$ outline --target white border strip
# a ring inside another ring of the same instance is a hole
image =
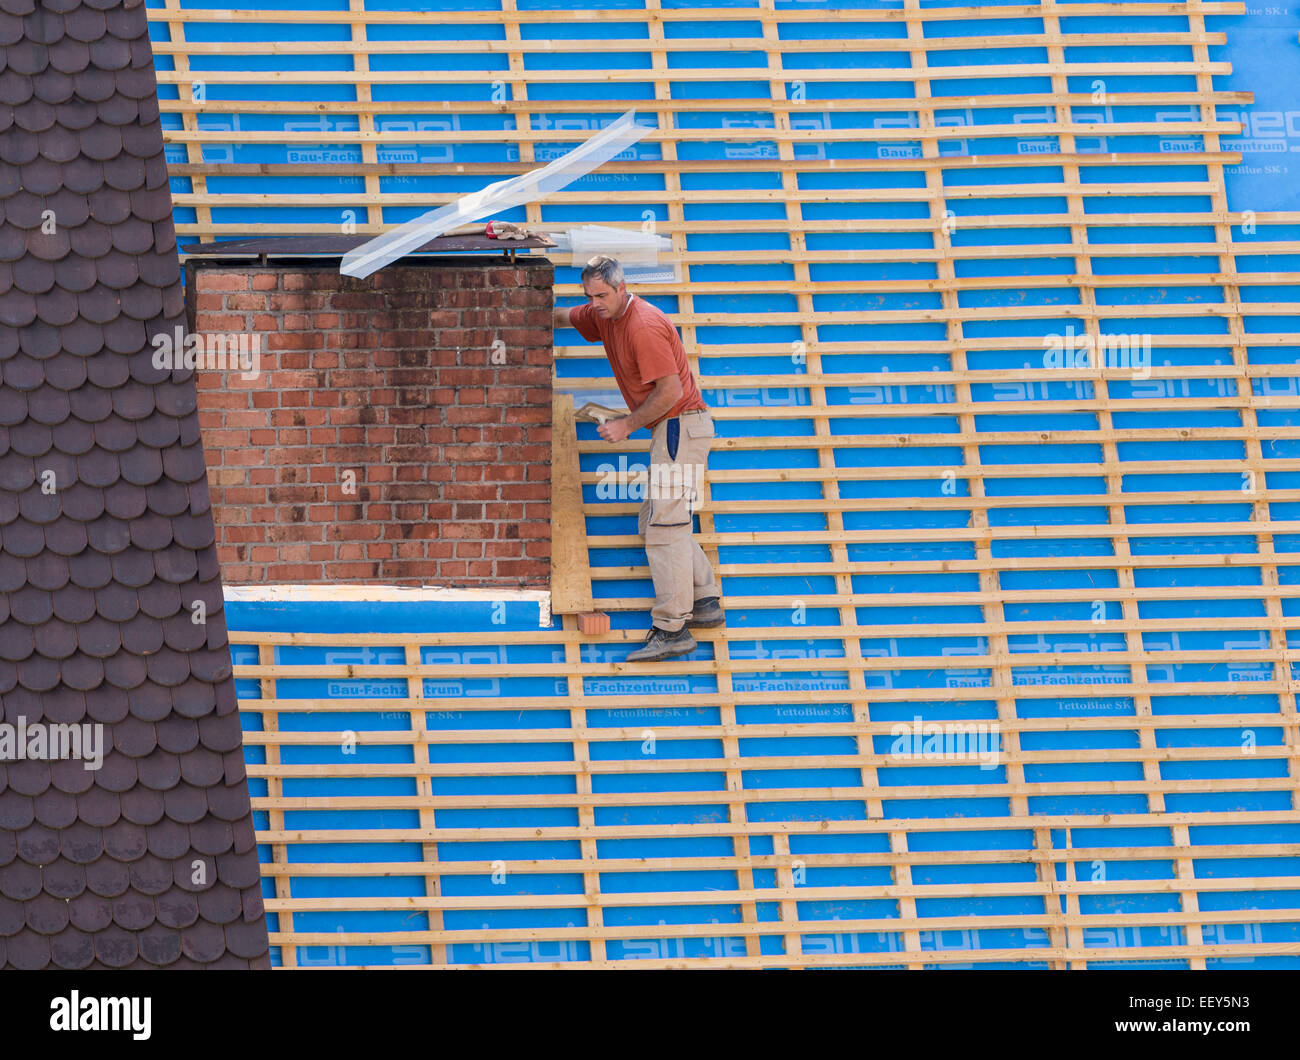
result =
[[[284,584],[262,585],[223,585],[223,596],[226,601],[237,602],[463,602],[536,601],[539,608],[539,629],[551,626],[551,592],[544,590],[491,588],[475,589],[434,586],[413,587],[358,584],[323,585]]]

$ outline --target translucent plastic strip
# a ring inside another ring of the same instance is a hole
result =
[[[596,254],[605,254],[618,259],[623,266],[658,266],[660,253],[672,250],[670,240],[652,233],[589,224],[552,236],[558,249],[571,251],[573,265],[580,265]]]
[[[617,258],[628,283],[674,283],[682,281],[678,262],[661,261],[661,256],[672,252],[671,240],[650,232],[636,231],[589,224],[550,234],[559,251],[568,252],[570,265],[581,268],[595,255],[602,254]]]
[[[454,202],[428,212],[376,237],[345,255],[340,268],[341,274],[363,278],[457,226],[481,219],[488,215],[539,200],[561,189],[590,172],[642,138],[653,127],[635,124],[631,109],[581,145],[540,169],[491,184]]]

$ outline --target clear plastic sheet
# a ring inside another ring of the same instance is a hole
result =
[[[340,266],[341,274],[363,278],[453,228],[517,206],[536,201],[561,189],[595,169],[642,138],[653,127],[636,124],[633,111],[628,111],[587,141],[540,169],[491,184],[454,202],[428,212],[376,237],[346,254]]]
[[[549,234],[559,250],[570,253],[570,264],[580,268],[596,255],[607,255],[618,260],[628,282],[672,282],[681,278],[676,263],[661,262],[660,255],[672,251],[671,240],[653,233],[595,225],[587,225]]]

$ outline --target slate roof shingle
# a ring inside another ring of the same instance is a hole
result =
[[[269,967],[267,936],[192,374],[156,369],[150,337],[184,324],[184,308],[145,6],[135,0],[0,0],[0,711],[5,722],[102,723],[106,745],[102,770],[88,772],[81,761],[0,761],[0,967]],[[206,624],[190,621],[196,600],[206,606]],[[55,493],[42,490],[46,471],[54,471]],[[205,880],[194,883],[194,861],[207,867]]]

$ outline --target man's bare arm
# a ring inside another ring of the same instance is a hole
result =
[[[657,379],[653,390],[639,408],[623,419],[629,434],[664,415],[682,398],[682,388],[680,378],[677,372]]]
[[[658,378],[654,388],[641,405],[627,416],[607,421],[598,426],[597,431],[604,440],[612,442],[622,441],[634,431],[667,413],[681,398],[682,389],[679,377],[676,373]]]
[[[567,328],[571,326],[569,317],[570,311],[570,307],[556,307],[553,312],[553,325],[554,329]]]

